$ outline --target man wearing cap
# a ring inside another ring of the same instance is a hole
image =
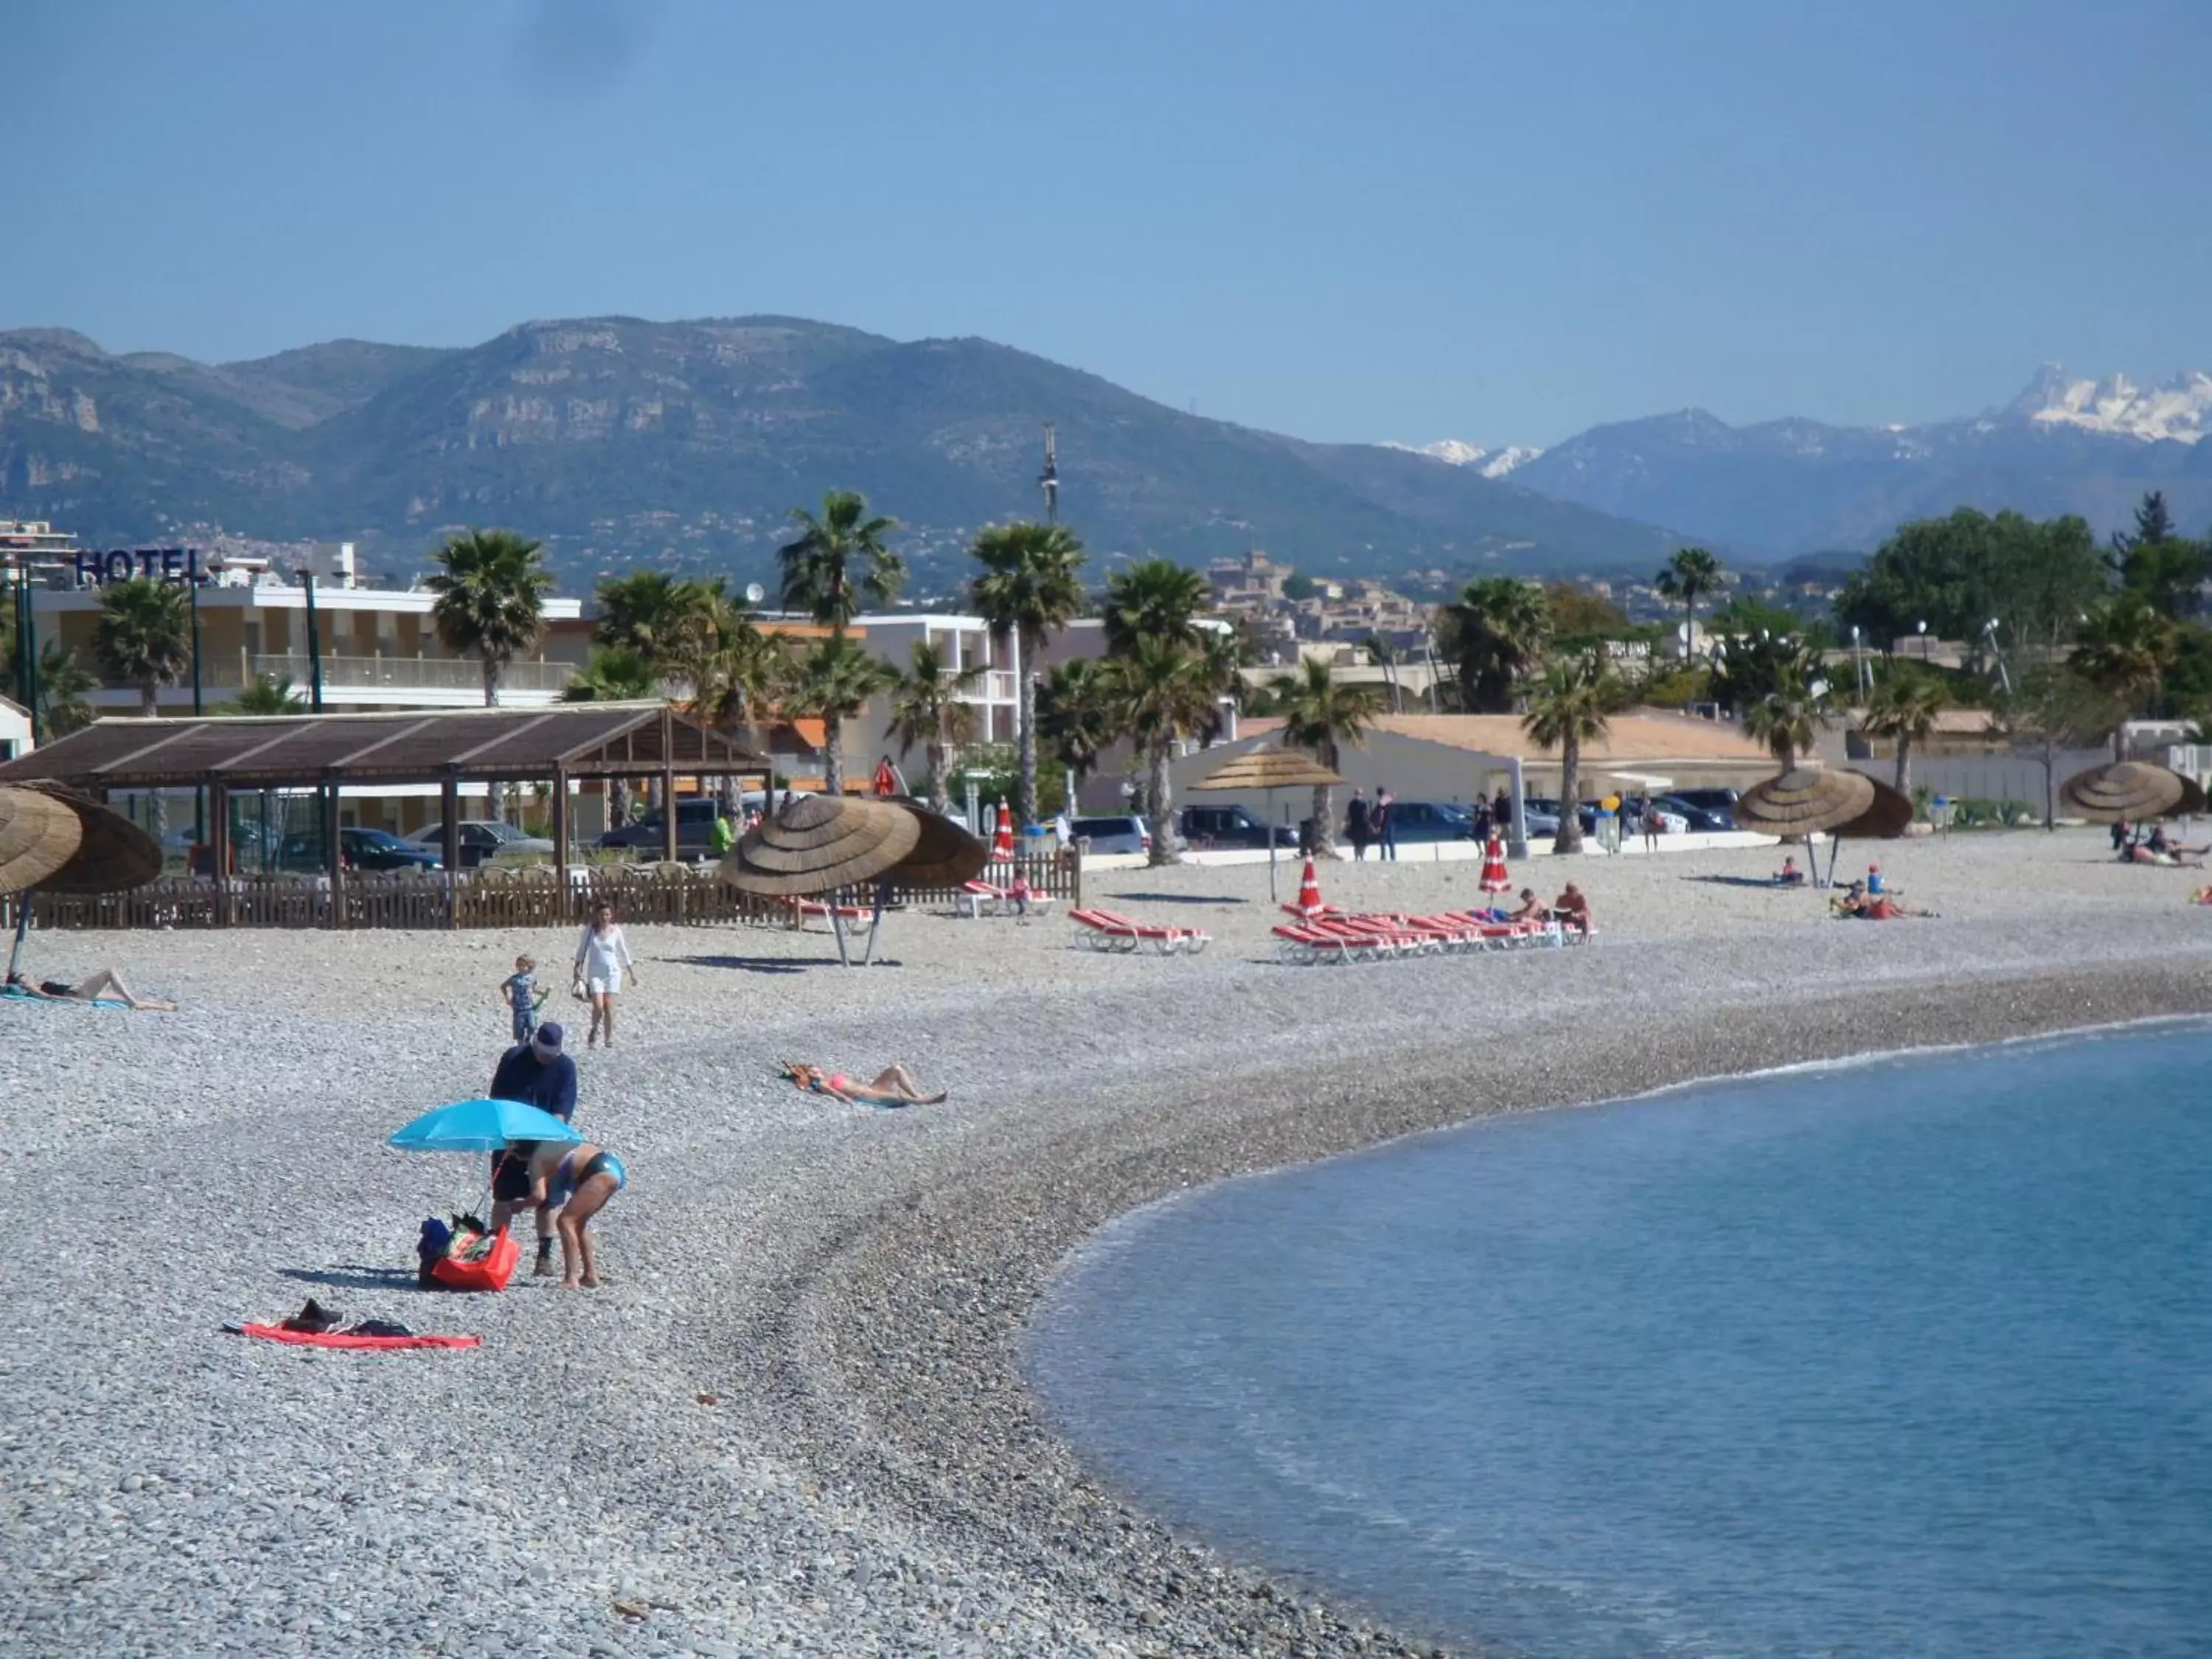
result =
[[[529,1042],[514,1045],[501,1056],[490,1085],[489,1097],[536,1106],[566,1123],[570,1121],[576,1104],[577,1072],[574,1060],[562,1052],[565,1034],[558,1023],[549,1022],[538,1026]],[[526,1201],[532,1190],[528,1158],[495,1153],[493,1164],[494,1230],[507,1224],[516,1207]],[[555,1237],[550,1207],[540,1205],[536,1211],[538,1251],[534,1273],[544,1277],[553,1273],[552,1251]]]

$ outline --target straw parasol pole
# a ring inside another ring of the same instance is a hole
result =
[[[1269,890],[1271,902],[1277,900],[1277,862],[1274,831],[1275,790],[1287,787],[1332,787],[1346,781],[1341,776],[1304,755],[1273,748],[1259,748],[1228,760],[1203,780],[1188,787],[1194,792],[1264,791],[1267,800]]]

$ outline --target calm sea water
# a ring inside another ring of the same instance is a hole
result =
[[[2212,1653],[2212,1031],[2167,1027],[1771,1077],[1591,1109],[1495,1121],[1328,1164],[1212,1188],[1117,1223],[1070,1270],[1036,1324],[1030,1359],[1048,1405],[1080,1449],[1150,1509],[1247,1559],[1343,1594],[1436,1638],[1559,1659],[1653,1655],[2049,1659]]]

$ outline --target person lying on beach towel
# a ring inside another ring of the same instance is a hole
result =
[[[1838,918],[1876,921],[1934,917],[1936,912],[1907,906],[1893,894],[1869,895],[1863,882],[1854,881],[1845,896],[1831,902]]]
[[[841,1072],[826,1073],[814,1066],[785,1062],[782,1074],[802,1088],[848,1103],[887,1107],[940,1103],[949,1097],[944,1091],[928,1095],[906,1067],[895,1064],[884,1069],[870,1084],[860,1084]]]
[[[9,975],[5,987],[8,995],[34,1000],[121,1006],[136,1011],[177,1012],[180,1005],[173,1000],[141,999],[132,994],[114,969],[104,968],[75,984],[47,980],[33,984],[19,974]]]

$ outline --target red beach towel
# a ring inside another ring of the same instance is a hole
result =
[[[403,1336],[357,1335],[337,1332],[319,1333],[288,1330],[275,1325],[248,1323],[237,1328],[242,1334],[280,1342],[342,1349],[409,1349],[425,1348],[469,1349],[481,1346],[482,1338],[477,1335],[412,1334]]]

